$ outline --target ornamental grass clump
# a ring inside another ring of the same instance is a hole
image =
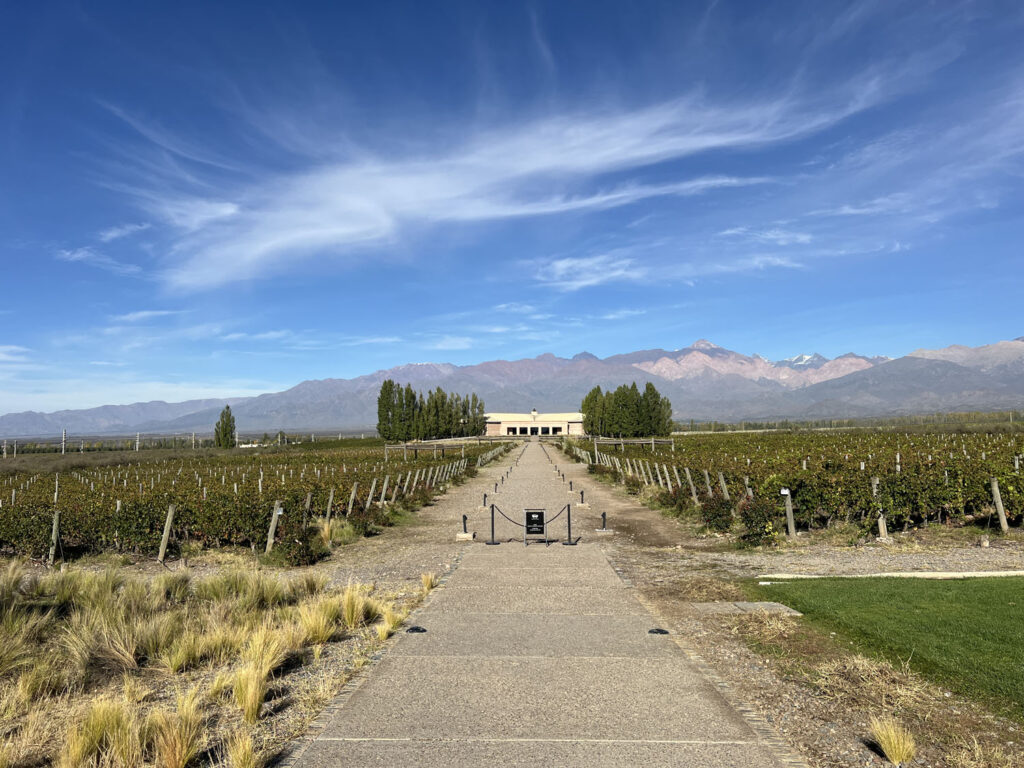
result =
[[[158,768],[184,768],[198,753],[201,747],[205,721],[202,711],[199,689],[196,688],[187,693],[179,692],[176,697],[176,709],[172,711],[165,709],[154,710],[146,720],[146,729],[152,749],[154,762]]]
[[[916,753],[916,747],[914,739],[910,732],[892,716],[886,716],[880,718],[872,717],[870,727],[872,737],[887,759],[895,765],[901,766],[909,765]]]
[[[439,578],[435,573],[430,572],[421,574],[422,591],[424,595],[428,594],[439,584]]]

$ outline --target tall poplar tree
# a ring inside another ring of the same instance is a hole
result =
[[[216,447],[221,448],[231,448],[235,447],[236,441],[235,437],[236,433],[236,427],[235,420],[229,405],[226,405],[221,413],[219,419],[214,428],[214,442]]]

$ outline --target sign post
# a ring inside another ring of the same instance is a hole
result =
[[[549,544],[547,533],[547,527],[545,519],[546,509],[524,509],[524,546],[527,546],[527,536],[532,535],[536,535],[543,536],[545,544]]]

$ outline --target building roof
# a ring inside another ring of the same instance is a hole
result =
[[[522,421],[553,421],[582,422],[583,418],[583,414],[578,412],[558,413],[534,413],[489,413],[485,414],[486,421],[491,422]]]

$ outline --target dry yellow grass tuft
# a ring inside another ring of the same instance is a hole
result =
[[[302,631],[304,645],[319,645],[329,642],[334,636],[337,630],[337,623],[341,610],[336,600],[326,598],[310,603],[306,603],[300,606],[298,613],[298,621]]]
[[[952,768],[1013,768],[1018,764],[1017,757],[1006,753],[1000,746],[986,746],[979,742],[977,737],[972,736],[970,741],[964,740],[948,754],[949,763]]]
[[[888,715],[880,718],[872,717],[870,727],[872,737],[888,760],[895,765],[901,766],[911,763],[917,750],[913,737],[907,729],[893,717]]]
[[[428,573],[422,573],[421,575],[422,593],[425,595],[429,594],[439,583],[439,577],[434,573],[430,572]]]
[[[133,709],[123,702],[105,697],[95,700],[80,723],[73,725],[66,736],[64,748],[59,759],[59,768],[82,768],[99,764],[113,768],[134,768],[142,763],[143,746],[138,722]]]
[[[242,714],[243,718],[247,723],[254,724],[258,721],[267,690],[267,674],[264,669],[253,663],[249,663],[235,671],[233,686],[234,699]]]
[[[341,601],[343,622],[350,631],[359,627],[364,620],[366,605],[366,596],[362,587],[349,582],[342,595]]]
[[[395,610],[393,604],[388,604],[385,608],[382,614],[382,622],[376,626],[377,636],[380,641],[386,640],[393,634],[406,618],[406,614]]]
[[[920,715],[927,714],[941,698],[935,689],[912,673],[906,665],[900,671],[883,661],[878,661],[856,653],[823,663],[817,670],[816,685],[823,694],[831,698],[846,702],[854,702],[866,708],[880,707],[889,710],[915,711]]]
[[[231,734],[224,745],[221,763],[227,768],[262,768],[265,761],[256,749],[252,734],[239,730]]]
[[[176,710],[157,709],[151,712],[146,722],[146,729],[153,752],[154,763],[160,768],[184,768],[198,753],[201,747],[205,720],[202,710],[198,687],[186,693],[179,692],[176,697]]]

